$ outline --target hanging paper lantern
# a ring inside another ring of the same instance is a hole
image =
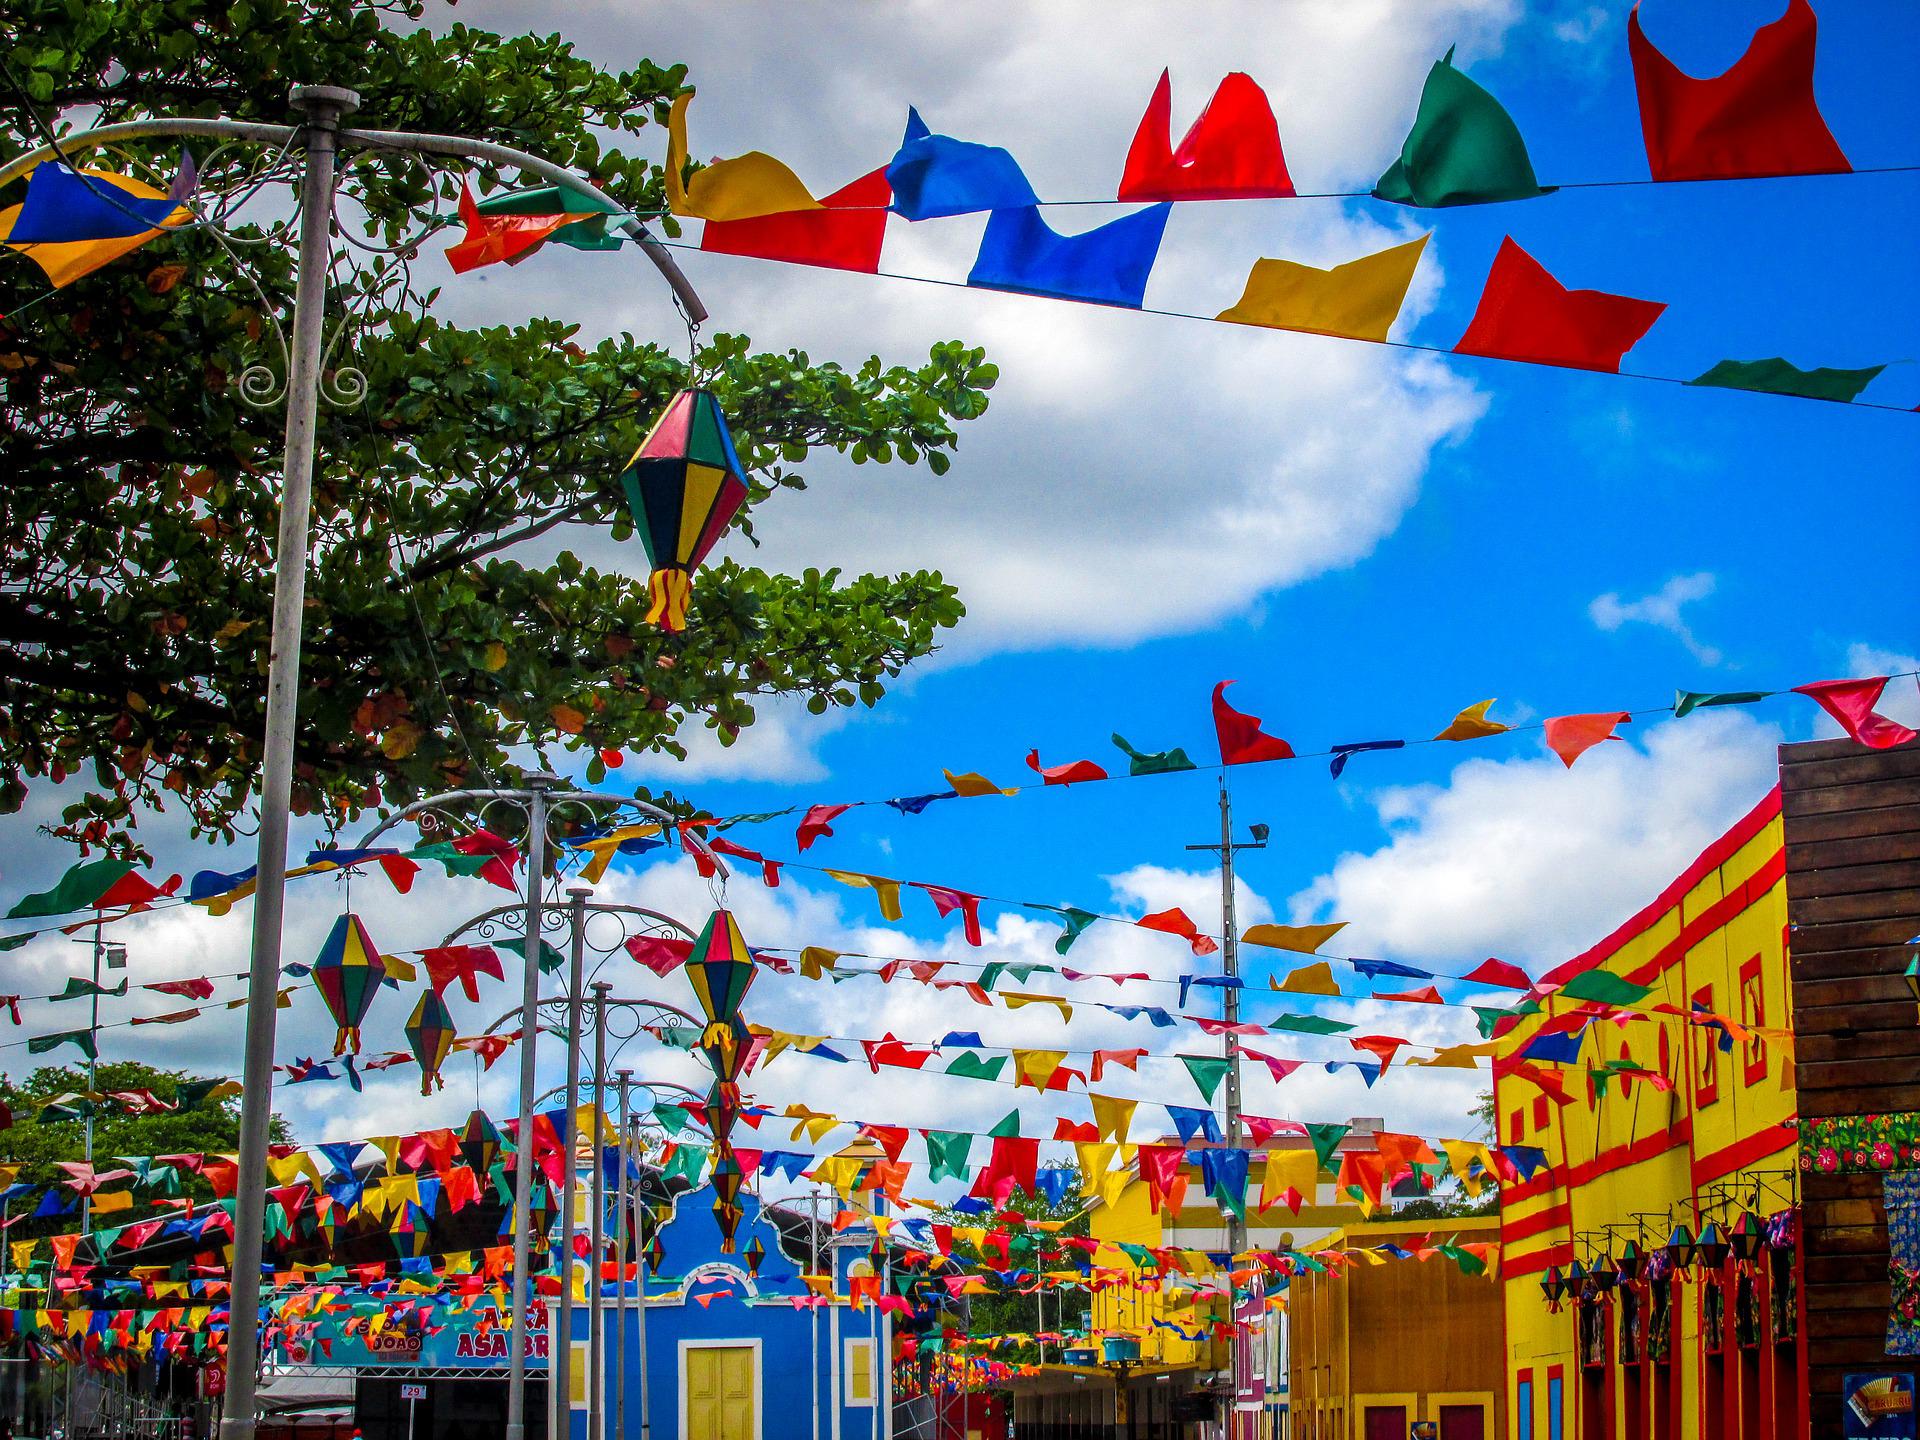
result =
[[[408,1044],[422,1071],[421,1094],[427,1095],[444,1085],[440,1072],[457,1036],[450,1013],[439,994],[430,989],[423,992],[405,1028]]]
[[[657,1275],[664,1261],[664,1248],[660,1235],[656,1229],[650,1244],[646,1249],[645,1257],[649,1274]]]
[[[1695,1259],[1710,1271],[1721,1269],[1731,1248],[1720,1226],[1713,1221],[1702,1229],[1694,1248]]]
[[[360,1027],[376,993],[387,976],[386,962],[357,916],[348,912],[337,919],[312,968],[312,978],[338,1028],[333,1054],[359,1053]]]
[[[1676,1225],[1665,1247],[1665,1252],[1670,1263],[1675,1271],[1683,1270],[1693,1261],[1694,1241],[1690,1230],[1683,1221]]]
[[[744,997],[754,980],[756,966],[731,912],[717,909],[710,917],[683,968],[711,1027],[724,1024],[731,1031]],[[716,1037],[703,1036],[702,1044],[726,1043]]]
[[[1616,1268],[1618,1282],[1624,1284],[1637,1280],[1641,1275],[1644,1265],[1644,1259],[1641,1249],[1635,1240],[1629,1240],[1623,1245]]]
[[[1746,1264],[1751,1264],[1756,1258],[1764,1241],[1764,1228],[1758,1217],[1752,1211],[1743,1211],[1738,1221],[1730,1228],[1729,1242],[1737,1259]]]
[[[737,1200],[744,1183],[742,1168],[730,1147],[717,1147],[710,1183],[716,1196],[713,1209],[721,1234],[720,1252],[724,1254],[735,1253],[734,1237],[744,1212]]]
[[[751,1278],[757,1278],[761,1266],[766,1256],[766,1247],[757,1234],[742,1251]]]
[[[651,563],[649,621],[672,633],[684,630],[691,593],[691,572],[705,559],[747,497],[747,482],[718,402],[710,391],[684,389],[674,397],[627,464],[619,479],[633,519]]]

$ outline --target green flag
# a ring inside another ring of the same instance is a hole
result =
[[[1331,1169],[1331,1158],[1335,1150],[1351,1129],[1350,1125],[1335,1123],[1305,1125],[1314,1148],[1318,1165],[1321,1170]]]
[[[968,1050],[957,1054],[945,1070],[947,1074],[989,1081],[997,1080],[1009,1057],[1001,1056],[986,1059]]]
[[[1094,913],[1071,907],[1048,906],[1029,902],[1023,907],[1061,916],[1064,923],[1063,933],[1056,939],[1054,948],[1058,954],[1065,955],[1089,925],[1100,918]]]
[[[1220,1084],[1228,1072],[1229,1062],[1223,1058],[1197,1057],[1183,1055],[1179,1057],[1205,1101],[1211,1103]]]
[[[97,1059],[97,1047],[91,1034],[87,1029],[33,1037],[27,1041],[27,1048],[30,1054],[46,1054],[64,1044],[73,1044],[89,1059]]]
[[[1454,66],[1452,49],[1433,66],[1425,83],[1416,117],[1398,158],[1377,183],[1373,193],[1379,199],[1419,207],[1439,207],[1516,200],[1550,193],[1537,182],[1523,138],[1510,115],[1493,96]]]
[[[128,982],[125,978],[115,987],[105,987],[82,977],[68,977],[64,991],[48,998],[51,1003],[93,996],[113,998],[124,998],[128,993]]]
[[[1134,776],[1193,770],[1197,768],[1182,748],[1150,753],[1137,751],[1118,732],[1110,736],[1113,743],[1129,757],[1129,775]]]
[[[1682,718],[1699,708],[1716,706],[1752,704],[1768,698],[1768,692],[1703,692],[1677,691],[1674,707],[1675,718]]]
[[[1267,1028],[1291,1031],[1296,1033],[1326,1035],[1345,1033],[1355,1028],[1352,1024],[1337,1021],[1318,1015],[1282,1014],[1266,1022]]]
[[[973,1136],[969,1132],[925,1131],[929,1161],[928,1181],[935,1184],[943,1178],[966,1179],[969,1173],[968,1156]]]
[[[566,964],[567,958],[564,953],[542,938],[539,953],[539,968],[542,974],[549,975],[555,974]],[[525,959],[525,936],[495,942],[498,948],[507,950]],[[483,862],[490,857],[481,856]]]
[[[695,1186],[699,1185],[704,1171],[709,1152],[706,1147],[694,1145],[679,1145],[661,1176],[663,1182],[677,1176],[685,1177]]]
[[[1569,998],[1605,1004],[1622,1005],[1631,1004],[1640,1000],[1650,993],[1651,987],[1637,984],[1602,969],[1594,969],[1575,976],[1561,987],[1560,994]]]
[[[1803,370],[1778,357],[1753,361],[1723,360],[1686,384],[1789,395],[1846,403],[1855,400],[1861,391],[1886,368],[1885,364],[1858,369],[1819,368]]]
[[[987,1133],[989,1137],[1009,1138],[1018,1137],[1020,1132],[1019,1126],[1020,1116],[1019,1109],[1011,1111]]]
[[[539,215],[580,214],[591,217],[562,226],[548,237],[551,242],[582,250],[619,250],[624,242],[621,236],[608,234],[607,215],[618,213],[620,207],[609,199],[593,199],[555,185],[533,189],[496,195],[477,202],[476,210],[483,215]]]
[[[113,859],[103,859],[74,866],[66,872],[51,890],[26,896],[7,912],[6,919],[61,915],[91,907],[116,884],[135,869],[131,862]]]

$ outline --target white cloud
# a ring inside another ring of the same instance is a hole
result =
[[[1644,623],[1673,635],[1701,663],[1708,666],[1719,666],[1723,657],[1721,651],[1698,640],[1683,616],[1684,606],[1710,597],[1715,592],[1716,578],[1709,572],[1671,577],[1660,589],[1636,600],[1625,601],[1617,591],[1598,596],[1589,605],[1589,616],[1601,631],[1612,633],[1629,623]]]
[[[1598,940],[1643,905],[1776,782],[1777,730],[1740,713],[1727,713],[1656,724],[1634,742],[1599,745],[1569,771],[1551,754],[1503,761],[1471,760],[1456,767],[1444,785],[1386,788],[1372,802],[1393,838],[1375,852],[1347,854],[1291,901],[1295,919],[1340,918],[1350,923],[1341,940],[1355,951],[1469,963],[1493,954],[1535,969],[1557,963]]]

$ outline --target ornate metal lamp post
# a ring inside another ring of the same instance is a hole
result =
[[[299,240],[291,340],[284,340],[285,384],[277,388],[265,367],[251,367],[241,378],[241,394],[253,402],[287,402],[262,774],[262,791],[239,1153],[223,1440],[251,1440],[254,1434],[260,1280],[284,893],[317,413],[321,396],[327,281],[335,254],[337,169],[342,152],[413,153],[512,167],[604,206],[605,198],[584,178],[526,151],[465,137],[343,128],[342,120],[359,108],[360,95],[341,86],[293,86],[288,101],[301,118],[298,125],[166,117],[94,127],[0,165],[0,186],[41,162],[130,140],[195,137],[268,146],[278,152],[270,176],[282,170],[282,159],[299,150]],[[666,280],[690,321],[697,323],[709,313],[668,252],[629,214],[616,214],[609,221],[635,240]],[[506,1440],[524,1440],[524,1336],[516,1326]],[[333,396],[358,403],[366,382],[355,371],[341,370]],[[516,1295],[524,1289],[524,1276],[516,1265]],[[524,1253],[524,1234],[516,1234],[516,1255]]]

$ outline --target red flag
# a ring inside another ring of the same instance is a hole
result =
[[[1520,968],[1495,958],[1489,958],[1463,977],[1464,981],[1528,991],[1533,985],[1532,979]]]
[[[666,976],[685,963],[689,957],[694,941],[653,936],[640,935],[631,937],[623,945],[634,959],[658,975]]]
[[[980,896],[926,883],[911,882],[928,894],[942,918],[951,915],[956,909],[961,912],[965,937],[970,946],[980,946],[983,942],[979,919]],[[916,973],[916,979],[925,978]]]
[[[505,978],[496,952],[489,946],[454,945],[427,949],[420,952],[436,994],[442,993],[457,978],[468,1001],[477,1001],[479,997],[477,976],[484,973],[498,980]]]
[[[1577,759],[1589,749],[1605,740],[1621,738],[1613,733],[1618,724],[1630,723],[1631,717],[1627,712],[1607,712],[1603,713],[1550,717],[1545,722],[1545,734],[1548,745],[1570,769]]]
[[[1184,1147],[1179,1145],[1142,1145],[1137,1149],[1137,1164],[1139,1175],[1147,1187],[1151,1209],[1156,1212],[1162,1208],[1162,1202],[1169,1198],[1175,1182],[1180,1176],[1185,1154]]]
[[[586,214],[553,214],[541,215],[513,214],[481,215],[468,186],[463,182],[458,212],[465,229],[464,238],[445,252],[451,266],[457,274],[498,262],[516,263],[564,225],[588,218]]]
[[[1299,1068],[1304,1061],[1273,1056],[1249,1047],[1243,1046],[1239,1048],[1241,1054],[1266,1064],[1274,1081],[1279,1082]]]
[[[1106,770],[1089,760],[1080,760],[1057,766],[1043,767],[1040,762],[1037,749],[1032,749],[1026,758],[1027,765],[1041,776],[1045,785],[1068,785],[1083,782],[1109,779]]]
[[[1624,354],[1638,342],[1664,310],[1664,304],[1589,290],[1568,290],[1509,236],[1502,241],[1470,327],[1453,349],[1458,353],[1617,373]]]
[[[819,837],[832,835],[831,822],[850,808],[847,804],[833,805],[814,805],[808,809],[797,831],[798,849],[805,852]]]
[[[1812,698],[1856,742],[1878,750],[1910,742],[1917,737],[1915,731],[1878,713],[1875,708],[1888,681],[1888,676],[1860,679],[1822,681],[1795,687],[1795,692]]]
[[[138,874],[130,872],[117,880],[92,902],[92,908],[114,908],[128,906],[141,906],[159,898],[170,898],[180,886],[182,877],[176,874],[157,888]]]
[[[1372,1054],[1378,1058],[1383,1073],[1389,1067],[1398,1049],[1410,1042],[1402,1038],[1379,1035],[1349,1036],[1349,1043],[1355,1048]]]
[[[1093,1052],[1092,1065],[1092,1080],[1097,1083],[1102,1079],[1106,1066],[1117,1065],[1136,1072],[1138,1061],[1149,1053],[1145,1048],[1128,1048],[1124,1049],[1097,1049]]]
[[[701,250],[867,273],[878,271],[891,193],[885,166],[820,199],[821,209],[780,213],[728,221],[706,221],[700,246]]]
[[[763,881],[769,888],[778,888],[781,867],[784,862],[768,859],[759,853],[738,845],[722,837],[715,837],[709,841],[709,846],[714,852],[758,864],[762,867]]]
[[[1236,681],[1222,681],[1215,686],[1212,699],[1213,715],[1223,764],[1229,765],[1261,761],[1294,758],[1294,752],[1286,741],[1262,733],[1259,717],[1235,711],[1224,699],[1224,691]]]
[[[1148,915],[1135,922],[1138,927],[1175,935],[1187,940],[1194,955],[1203,956],[1216,952],[1219,945],[1210,937],[1199,933],[1193,921],[1178,906],[1164,911]]]
[[[1276,121],[1266,95],[1248,75],[1228,73],[1176,149],[1171,146],[1171,74],[1164,69],[1131,144],[1117,193],[1120,201],[1206,200],[1293,196],[1295,191],[1286,167]]]
[[[210,979],[197,977],[186,979],[149,983],[142,986],[144,989],[201,1000],[207,999],[212,995],[214,987]]]
[[[1682,71],[1648,41],[1639,21],[1637,3],[1628,18],[1628,38],[1650,171],[1657,182],[1753,176],[1850,172],[1851,166],[1820,114],[1814,91],[1817,18],[1806,0],[1790,0],[1785,14],[1757,31],[1741,59],[1717,77],[1697,78]]]

